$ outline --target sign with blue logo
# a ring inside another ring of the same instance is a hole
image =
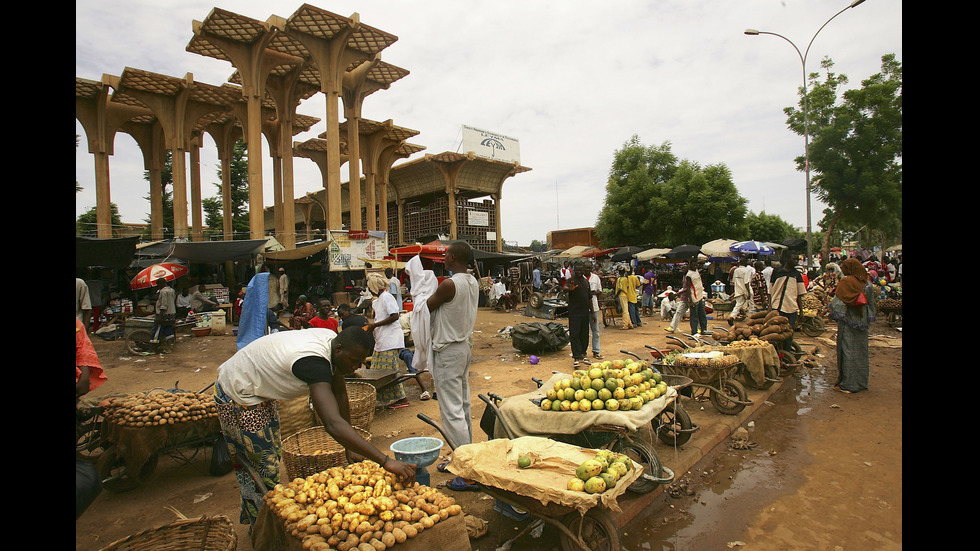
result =
[[[465,153],[471,152],[480,157],[501,161],[520,163],[519,140],[502,134],[463,125],[461,151]]]

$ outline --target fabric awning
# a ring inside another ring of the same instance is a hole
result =
[[[329,240],[324,242],[286,250],[262,253],[266,260],[282,261],[297,260],[308,258],[328,248],[330,244]]]
[[[221,263],[226,261],[243,260],[251,259],[252,255],[262,254],[268,241],[264,239],[250,240],[212,241],[174,243],[173,256],[183,259],[189,262],[206,263]]]
[[[125,268],[130,265],[135,254],[137,242],[141,239],[137,236],[126,238],[112,238],[108,239],[96,238],[76,237],[76,267],[98,266],[112,268]]]

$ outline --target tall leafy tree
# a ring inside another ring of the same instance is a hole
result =
[[[596,232],[603,246],[612,246],[636,243],[648,243],[656,241],[647,200],[656,190],[657,186],[669,181],[676,169],[677,159],[671,151],[670,143],[666,142],[659,146],[644,146],[637,135],[633,135],[614,155],[607,182],[605,202],[600,212],[596,226]]]
[[[825,230],[822,245],[823,259],[828,257],[830,237],[838,224],[854,227],[866,227],[870,230],[889,235],[901,235],[902,208],[902,66],[893,53],[882,56],[881,71],[863,81],[861,88],[841,91],[848,81],[846,75],[833,73],[833,61],[826,57],[821,64],[824,74],[815,73],[809,74],[810,90],[808,97],[810,143],[809,152],[812,186],[818,197],[828,205],[820,224]],[[802,87],[799,108],[786,107],[787,125],[795,132],[804,134],[803,97],[806,92]],[[796,159],[799,170],[805,170],[805,156]]]
[[[76,224],[76,235],[82,237],[98,237],[97,226],[97,207],[93,207],[77,217]],[[117,230],[122,224],[116,203],[110,203],[110,222],[112,229],[113,235],[117,235]]]
[[[659,146],[645,146],[635,134],[615,153],[607,184],[605,202],[599,216],[596,231],[603,246],[647,244],[670,246],[686,243],[699,244],[724,235],[742,236],[745,232],[746,200],[740,196],[732,180],[730,170],[723,164],[702,166],[693,161],[679,160],[671,151],[670,142],[665,142]]]
[[[777,215],[772,215],[762,212],[757,214],[750,212],[746,217],[746,226],[748,237],[754,240],[764,242],[781,243],[789,238],[796,237],[803,237],[802,233],[797,229]]]
[[[232,217],[232,228],[234,239],[250,239],[248,204],[248,165],[247,154],[244,141],[240,139],[235,144],[229,170]],[[223,221],[224,217],[222,179],[222,168],[217,171],[218,183],[213,184],[217,190],[217,196],[202,200],[202,207],[205,213],[205,221],[209,229],[209,235],[220,238],[223,234]]]

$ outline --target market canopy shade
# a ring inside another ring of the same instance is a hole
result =
[[[153,286],[157,280],[162,278],[168,281],[173,281],[187,273],[188,269],[186,266],[174,263],[165,262],[151,265],[137,273],[130,283],[130,288],[133,290],[147,289]]]
[[[799,238],[789,238],[785,240],[781,244],[792,250],[802,250],[806,248],[807,242],[805,239]]]
[[[750,240],[735,243],[730,247],[730,251],[733,252],[745,254],[753,254],[770,255],[774,253],[774,249],[764,243]]]
[[[731,246],[738,241],[731,239],[717,239],[701,245],[701,252],[710,257],[725,257],[729,256]]]
[[[652,248],[640,252],[633,255],[638,261],[647,261],[652,260],[658,257],[662,257],[672,249],[664,248]]]
[[[700,246],[685,244],[673,248],[662,256],[672,259],[687,259],[696,258],[701,252]]]
[[[632,259],[634,255],[643,251],[644,249],[638,246],[622,246],[610,258],[612,261],[617,262],[626,261]]]

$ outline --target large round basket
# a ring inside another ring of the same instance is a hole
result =
[[[100,551],[228,551],[237,549],[237,536],[234,526],[229,518],[224,516],[213,516],[178,520],[170,524],[142,531],[116,541]]]
[[[327,433],[323,426],[318,426],[303,430],[283,440],[283,462],[284,472],[281,480],[289,481],[298,478],[304,478],[335,466],[343,466],[348,464],[344,447]],[[357,426],[353,426],[356,432],[365,439],[370,441],[371,433]]]
[[[353,426],[369,429],[374,416],[377,397],[377,392],[374,386],[368,383],[358,382],[347,382],[347,392],[349,400],[350,416],[350,421]]]

